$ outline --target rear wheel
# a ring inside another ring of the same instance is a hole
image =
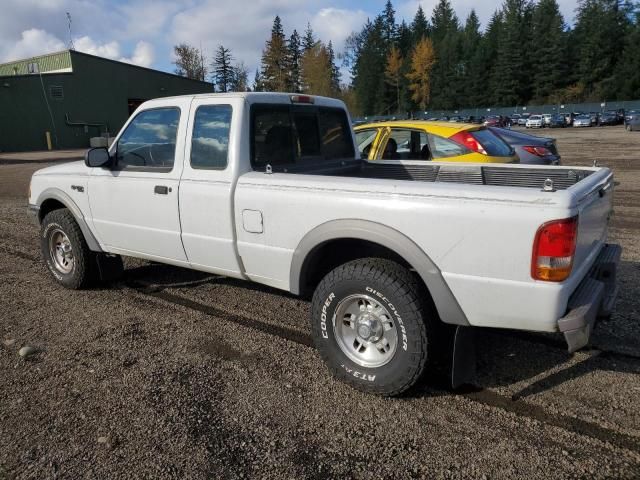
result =
[[[317,349],[330,370],[335,377],[362,391],[389,396],[398,395],[413,386],[423,373],[427,359],[427,336],[436,317],[423,300],[425,293],[416,279],[407,269],[396,263],[385,259],[368,258],[352,261],[338,267],[325,276],[314,293],[312,305],[312,331]]]
[[[80,228],[69,210],[65,209],[59,209],[48,213],[42,221],[41,230],[41,252],[49,271],[56,281],[67,288],[80,289],[89,286],[97,277],[95,254],[89,250]]]

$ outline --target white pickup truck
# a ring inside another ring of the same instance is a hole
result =
[[[571,352],[588,344],[595,317],[611,313],[616,293],[615,271],[622,249],[606,242],[613,197],[613,176],[608,168],[562,167],[367,161],[358,156],[345,104],[328,98],[276,93],[231,93],[164,98],[146,102],[132,115],[109,150],[102,148],[88,150],[85,160],[37,170],[30,184],[29,211],[41,226],[41,252],[53,277],[66,288],[82,288],[99,279],[110,266],[121,264],[121,256],[131,256],[256,282],[312,298],[311,326],[317,348],[335,376],[362,390],[387,395],[399,394],[413,385],[430,364],[442,330],[453,331],[453,340],[470,327],[490,327],[564,333]]]

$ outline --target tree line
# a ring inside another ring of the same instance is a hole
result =
[[[431,109],[445,110],[480,107],[634,99],[640,98],[640,2],[628,0],[578,0],[574,26],[567,27],[556,0],[504,0],[483,30],[474,9],[462,23],[448,0],[439,0],[428,18],[420,5],[411,22],[397,22],[393,3],[388,0],[382,12],[366,22],[360,31],[352,33],[347,40],[344,51],[336,56],[331,41],[326,44],[316,38],[309,24],[302,38],[295,29],[287,39],[280,18],[276,16],[252,85],[248,84],[246,66],[234,63],[230,50],[220,45],[211,63],[207,65],[198,49],[183,44],[175,47],[177,73],[205,80],[208,71],[217,91],[244,90],[297,92],[340,97],[346,101],[353,114],[385,114]],[[339,63],[350,70],[351,81],[341,83]]]

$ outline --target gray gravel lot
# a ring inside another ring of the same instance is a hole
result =
[[[614,169],[618,182],[611,238],[624,246],[618,309],[611,319],[597,325],[593,349],[568,356],[560,336],[489,330],[478,333],[478,389],[455,393],[442,390],[435,381],[426,381],[408,397],[387,399],[364,395],[332,379],[311,345],[308,323],[309,302],[268,288],[201,273],[135,260],[127,260],[126,278],[115,284],[82,292],[67,291],[53,283],[40,260],[36,229],[26,218],[26,193],[30,174],[47,163],[0,163],[0,478],[386,478],[638,478],[640,474],[640,190],[640,133],[611,128],[544,130],[540,134],[557,136],[564,163],[591,164],[593,157]],[[17,353],[25,345],[36,347],[38,353],[22,358]]]

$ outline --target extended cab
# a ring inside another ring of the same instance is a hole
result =
[[[312,298],[311,328],[319,351],[334,375],[363,390],[390,396],[411,388],[432,359],[442,331],[454,331],[454,342],[472,327],[493,327],[564,333],[571,352],[587,344],[596,316],[610,314],[615,298],[615,272],[621,248],[605,243],[613,199],[613,176],[608,168],[559,167],[361,160],[344,103],[329,98],[273,93],[229,93],[163,98],[144,103],[127,122],[110,148],[88,150],[85,161],[45,168],[33,174],[28,209],[41,226],[40,243],[45,263],[55,279],[66,287],[81,288],[100,278],[123,254],[256,282]]]

